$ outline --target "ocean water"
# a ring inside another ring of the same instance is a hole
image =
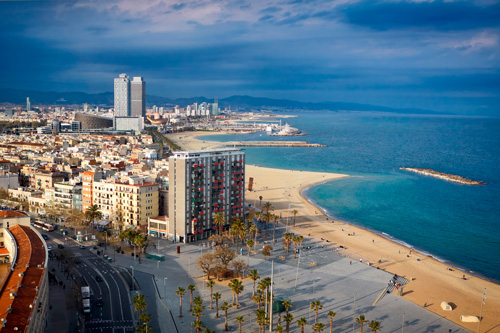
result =
[[[271,137],[263,134],[208,136],[201,139],[222,141],[241,140],[302,140],[329,145],[324,148],[246,148],[247,164],[287,169],[346,173],[352,177],[321,184],[307,189],[304,193],[311,201],[323,208],[329,216],[372,230],[434,256],[438,259],[471,272],[500,281],[500,119],[475,117],[397,115],[377,113],[308,112],[304,111],[287,120],[293,126],[311,135],[303,137]],[[457,184],[400,170],[402,166],[427,168],[486,182],[485,186],[470,186]]]

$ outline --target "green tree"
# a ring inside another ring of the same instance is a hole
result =
[[[196,288],[193,284],[189,284],[187,288],[190,292],[190,310],[188,311],[192,311],[193,297],[193,293],[196,289]]]
[[[325,326],[325,324],[318,322],[314,324],[312,328],[313,330],[314,331],[319,333],[322,332]]]
[[[218,292],[217,292],[213,294],[212,298],[215,300],[216,304],[216,314],[215,318],[219,318],[219,309],[218,302],[222,295]]]
[[[248,275],[253,282],[253,292],[252,296],[256,295],[255,294],[255,289],[256,281],[261,278],[260,277],[258,274],[258,273],[257,269],[254,269],[250,271]]]
[[[298,321],[297,319],[297,326],[300,326],[301,328],[301,333],[304,333],[304,329],[305,325],[307,325],[308,324],[306,319],[305,317],[301,317]]]
[[[268,258],[271,254],[272,249],[273,251],[273,247],[270,245],[268,244],[264,246],[261,251],[262,254],[266,259],[267,262],[267,256]]]
[[[196,332],[199,333],[200,333],[201,329],[203,328],[201,320],[196,320],[192,323],[191,327],[196,328]]]
[[[329,317],[330,323],[330,333],[334,332],[333,331],[333,319],[336,315],[336,313],[332,311],[329,311],[327,315]]]
[[[244,323],[244,317],[242,316],[237,316],[235,319],[236,322],[237,320],[239,327],[239,333],[242,333],[242,323]]]
[[[133,296],[133,300],[135,309],[134,312],[140,311],[139,312],[139,314],[142,314],[142,310],[143,312],[147,307],[147,303],[143,294],[138,293]]]
[[[364,332],[363,331],[363,324],[368,322],[368,319],[367,321],[364,315],[360,315],[359,317],[355,318],[355,320],[360,326],[360,333]]]
[[[290,313],[286,313],[283,318],[286,323],[286,332],[289,333],[290,325],[291,321],[292,323],[294,319],[294,316]]]
[[[260,204],[261,209],[262,207],[262,202],[263,196],[261,195],[259,196]]]
[[[371,330],[372,333],[376,333],[376,332],[381,330],[381,323],[378,321],[374,321],[372,320],[368,325]]]
[[[95,223],[95,220],[100,219],[102,218],[102,214],[97,205],[91,205],[85,212],[85,216],[89,222],[90,225],[92,222],[92,230],[94,230],[95,229],[93,224]]]
[[[206,285],[210,288],[210,305],[209,309],[213,309],[212,303],[213,295],[213,286],[215,285],[215,281],[213,280],[209,280]]]
[[[232,307],[232,305],[227,302],[224,302],[222,306],[221,304],[221,310],[224,311],[225,315],[225,331],[228,331],[228,316],[227,314],[230,307]]]
[[[296,214],[297,216],[298,212],[295,208],[293,211],[292,209],[292,213],[294,217],[294,225],[295,227]]]
[[[218,212],[220,213],[216,213],[213,219],[214,224],[217,226],[218,226],[218,234],[221,235],[223,226],[226,222],[224,215],[222,212]]]
[[[244,290],[244,286],[240,280],[236,279],[232,279],[228,285],[228,287],[232,290],[233,294],[233,301],[232,305],[235,305],[235,298],[236,300],[236,309],[239,309],[239,294]]]
[[[281,333],[285,330],[284,329],[282,326],[278,325],[277,324],[276,331],[276,332]]]
[[[254,240],[250,239],[249,238],[246,242],[246,243],[248,250],[248,258],[247,262],[249,265],[249,260],[251,248],[253,247],[255,243]]]
[[[289,253],[289,249],[292,243],[293,234],[292,236],[292,234],[287,232],[286,234],[285,232],[283,243],[285,246],[287,252],[287,256]]]
[[[293,307],[293,305],[291,301],[290,300],[286,300],[282,302],[282,305],[285,307],[287,315],[289,312],[289,308]]]
[[[315,311],[315,324],[317,323],[318,313],[319,310],[323,309],[323,306],[320,301],[312,301],[310,307],[311,309]]]
[[[273,222],[273,243],[276,239],[275,238],[276,225],[279,220],[279,216],[274,214],[273,214],[272,218]]]
[[[180,287],[176,290],[176,296],[177,294],[180,298],[180,310],[179,317],[182,317],[182,298],[185,294],[186,292],[184,288]]]

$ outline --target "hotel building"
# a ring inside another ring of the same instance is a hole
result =
[[[168,231],[169,237],[173,237],[180,242],[191,242],[196,240],[205,239],[218,231],[213,222],[214,214],[223,213],[227,224],[222,228],[227,229],[230,221],[239,217],[244,217],[244,189],[245,153],[240,149],[231,149],[175,152],[169,159],[169,216]]]

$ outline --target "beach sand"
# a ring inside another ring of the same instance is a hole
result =
[[[500,332],[500,285],[472,276],[453,268],[448,271],[448,266],[430,257],[417,252],[367,230],[329,218],[317,207],[306,200],[300,193],[303,189],[318,183],[338,179],[348,175],[275,169],[246,165],[246,185],[251,176],[254,180],[254,191],[245,193],[247,203],[260,207],[259,195],[263,197],[262,203],[269,202],[273,205],[275,214],[294,219],[291,210],[297,210],[295,231],[304,235],[327,240],[337,246],[346,246],[345,254],[355,260],[359,260],[389,272],[397,274],[411,280],[404,288],[404,298],[460,325],[477,333],[478,323],[464,323],[459,320],[461,315],[479,315],[484,288],[487,288],[486,300],[482,310],[481,332]],[[187,150],[209,149],[219,147],[221,143],[196,140],[196,136],[222,134],[217,132],[185,132],[167,136]],[[449,303],[455,308],[451,311],[443,311],[439,305],[444,301]],[[465,275],[467,280],[461,278]]]

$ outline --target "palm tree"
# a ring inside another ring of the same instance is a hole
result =
[[[286,310],[287,315],[289,311],[289,308],[293,307],[293,305],[291,301],[290,300],[286,300],[282,302],[282,304],[285,308]]]
[[[263,196],[261,195],[259,196],[260,204],[261,209],[262,207],[262,202]]]
[[[221,235],[223,225],[224,225],[226,221],[222,212],[218,213],[216,213],[213,219],[214,224],[217,226],[218,226],[218,234]]]
[[[215,281],[213,280],[209,280],[206,285],[210,288],[210,295],[211,293],[210,300],[210,305],[209,309],[213,309],[212,303],[213,293],[213,286],[215,285]]]
[[[200,304],[202,303],[197,302],[197,303],[193,309],[192,310],[192,315],[196,317],[196,319],[194,323],[200,323],[197,325],[191,327],[196,327],[197,331],[197,333],[199,333],[201,328],[202,328],[201,323],[201,316],[203,316],[203,313],[202,313],[205,308],[205,307]]]
[[[313,330],[314,331],[319,333],[322,332],[325,326],[325,324],[318,322],[319,323],[315,323],[312,328]]]
[[[99,210],[99,207],[96,205],[91,205],[85,212],[85,216],[88,220],[90,225],[91,221],[93,224],[97,218],[98,219],[102,218],[102,214]],[[94,226],[92,226],[92,230],[94,230]]]
[[[273,206],[270,202],[266,202],[264,205],[263,210],[265,210],[267,212],[274,211],[274,207]]]
[[[243,316],[239,316],[235,318],[235,321],[237,321],[239,325],[239,333],[242,333],[242,323],[244,323],[244,318]]]
[[[204,332],[202,333],[216,333],[216,331],[214,331],[208,328],[205,328]]]
[[[135,308],[134,312],[135,312],[139,311],[139,315],[143,313],[141,312],[147,308],[147,304],[145,298],[143,294],[135,294],[133,297],[134,305]]]
[[[268,324],[269,320],[266,316],[266,313],[264,309],[257,309],[256,312],[257,322],[259,326],[259,333],[262,332],[264,332],[264,326]]]
[[[295,234],[292,238],[292,241],[294,245],[294,259],[296,259],[296,253],[297,253],[296,249],[299,242],[299,237],[296,235]]]
[[[281,333],[283,332],[284,328],[282,326],[278,325],[277,324],[276,331],[276,332]]]
[[[295,225],[295,220],[296,216],[298,213],[298,212],[295,208],[291,213],[293,214],[294,218],[294,227]]]
[[[258,231],[258,229],[256,225],[255,224],[251,224],[249,227],[249,231],[252,236],[253,234],[254,242],[254,243],[256,242],[256,238]]]
[[[283,242],[285,246],[287,251],[287,256],[289,253],[289,249],[291,245],[293,236],[291,233],[287,232],[288,233],[285,233]]]
[[[322,306],[320,301],[312,301],[310,307],[312,309],[315,311],[315,324],[317,323],[318,313],[318,311],[322,309],[324,307]]]
[[[221,310],[224,311],[225,315],[225,331],[228,331],[228,318],[227,314],[228,310],[232,305],[227,302],[224,302],[222,306],[221,304]]]
[[[212,298],[215,299],[216,305],[216,314],[215,318],[219,318],[219,310],[218,301],[221,297],[222,295],[218,292],[217,292],[213,294]]]
[[[237,279],[232,279],[228,285],[229,288],[233,291],[233,301],[232,305],[235,305],[235,298],[234,296],[236,296],[236,308],[239,309],[239,294],[243,291],[244,287],[244,286],[241,281],[240,281]]]
[[[192,311],[193,297],[193,291],[197,290],[196,289],[196,288],[193,284],[189,284],[187,288],[190,292],[190,311],[189,309],[190,313]]]
[[[255,289],[256,281],[261,277],[258,274],[258,273],[257,269],[254,269],[250,271],[248,275],[253,282],[253,292],[252,296],[256,295],[255,294]]]
[[[196,306],[201,306],[203,302],[203,301],[200,296],[198,296],[193,299],[193,304]]]
[[[381,323],[378,321],[373,321],[373,320],[368,324],[369,328],[371,328],[371,332],[373,333],[377,333],[376,332],[381,330]]]
[[[275,235],[276,225],[279,219],[279,216],[277,215],[273,215],[273,242],[275,241]]]
[[[363,324],[368,322],[368,319],[367,321],[364,315],[360,315],[357,319],[356,317],[355,319],[358,324],[360,324],[360,333],[364,332],[363,331]]]
[[[248,239],[246,242],[246,244],[248,248],[248,257],[247,264],[249,264],[250,251],[251,249],[254,245],[254,241],[252,239]]]
[[[264,219],[266,232],[265,233],[266,238],[267,236],[267,231],[268,225],[271,220],[273,216],[273,214],[269,212],[266,212],[262,214],[262,218]]]
[[[180,287],[179,287],[177,291],[176,289],[176,296],[177,294],[180,298],[180,310],[179,317],[182,317],[182,298],[185,294],[186,292],[184,288]]]
[[[191,327],[196,328],[196,332],[199,333],[200,333],[200,331],[203,327],[201,321],[202,320],[195,320],[191,326]]]
[[[301,333],[304,333],[304,326],[308,324],[306,319],[305,317],[301,317],[298,321],[297,319],[297,325],[301,327]]]
[[[286,323],[286,332],[289,333],[290,325],[291,322],[293,322],[294,316],[290,313],[286,313],[283,318]]]
[[[334,332],[333,331],[333,319],[336,315],[336,313],[332,311],[329,311],[327,315],[330,319],[330,333]]]

